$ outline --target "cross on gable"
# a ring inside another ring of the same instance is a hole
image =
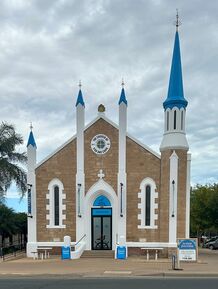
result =
[[[100,169],[98,176],[100,179],[104,178],[105,176],[105,174],[104,174],[102,169]]]

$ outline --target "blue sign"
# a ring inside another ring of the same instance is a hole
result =
[[[92,209],[92,216],[103,216],[101,215],[106,216],[111,216],[112,214],[112,209],[108,208],[109,209],[105,208],[100,209],[102,208],[97,209],[96,207],[96,209]]]
[[[32,212],[31,207],[31,189],[28,189],[28,197],[27,195],[28,199],[27,197],[28,201],[27,199],[28,205],[28,213],[30,216]]]
[[[196,250],[196,240],[185,239],[183,240],[179,240],[178,247],[181,250]]]
[[[62,255],[61,256],[62,260],[71,259],[71,251],[69,246],[62,246],[62,250],[60,251],[62,251]]]
[[[126,259],[126,247],[124,246],[118,246],[117,249],[117,259]]]

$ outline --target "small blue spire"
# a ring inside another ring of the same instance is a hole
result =
[[[85,106],[85,104],[83,98],[82,92],[80,88],[77,99],[76,105],[77,107],[79,103],[80,104],[83,106]]]
[[[171,67],[170,77],[168,91],[167,99],[164,101],[163,105],[165,110],[168,108],[172,109],[174,107],[178,107],[179,109],[183,107],[186,108],[186,107],[188,103],[186,99],[185,100],[183,90],[182,69],[181,63],[180,48],[179,37],[178,30],[178,26],[177,29],[175,36],[174,48],[173,53],[173,57]]]
[[[81,81],[79,81],[79,91],[77,99],[76,106],[78,106],[78,104],[82,104],[80,105],[85,106],[85,103],[84,102],[82,93],[81,88],[82,84],[81,86]]]
[[[31,129],[29,136],[28,143],[27,144],[27,148],[29,145],[33,145],[31,146],[36,147],[36,144],[32,130]]]
[[[119,106],[122,102],[125,103],[127,106],[127,102],[125,94],[124,86],[124,82],[122,79],[122,88],[120,97],[119,102]]]

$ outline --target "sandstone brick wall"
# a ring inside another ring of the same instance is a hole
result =
[[[183,150],[176,150],[176,152],[179,158],[179,162],[178,185],[178,206],[177,225],[177,234],[178,238],[183,238],[185,237],[186,217],[186,188],[187,168],[187,152]]]
[[[159,232],[160,228],[159,223],[159,217],[155,224],[158,225],[158,229],[139,229],[140,222],[138,219],[138,214],[140,213],[140,209],[138,209],[138,204],[140,200],[138,197],[138,194],[140,190],[140,184],[146,177],[150,177],[155,181],[157,188],[157,192],[159,192],[159,198],[160,196],[160,159],[139,145],[129,138],[127,138],[127,241],[139,241],[139,239],[146,239],[147,242],[159,242]],[[155,210],[159,214],[159,208]]]
[[[59,238],[62,242],[64,235],[70,235],[73,242],[75,239],[76,224],[75,207],[75,187],[76,165],[76,140],[74,140],[36,169],[36,191],[37,213],[37,241],[53,241],[54,238]],[[48,220],[46,220],[46,215],[49,211],[46,211],[46,206],[47,202],[46,195],[48,192],[48,183],[54,178],[60,179],[64,186],[64,193],[66,193],[66,200],[63,201],[66,205],[66,218],[63,222],[67,227],[62,229],[45,228],[48,224]]]
[[[117,184],[118,162],[118,130],[104,120],[104,119],[100,119],[86,130],[84,141],[85,141],[84,149],[85,151],[85,187],[86,193],[91,186],[99,180],[98,174],[100,169],[102,169],[105,175],[104,180],[111,185],[117,193]],[[104,134],[109,138],[111,142],[111,146],[109,150],[106,154],[100,155],[95,154],[92,150],[90,145],[93,137],[98,134]]]
[[[161,230],[160,235],[160,239],[166,243],[169,239],[169,199],[169,184],[170,162],[170,157],[174,150],[168,150],[161,153],[161,185],[160,208],[160,224]],[[186,187],[187,165],[187,152],[183,150],[175,150],[176,153],[179,159],[178,162],[178,185],[177,208],[177,238],[185,238],[186,214]]]

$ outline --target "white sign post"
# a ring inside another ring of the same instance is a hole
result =
[[[197,260],[197,250],[198,246],[197,239],[178,239],[178,259],[179,261],[192,262],[196,262]]]

